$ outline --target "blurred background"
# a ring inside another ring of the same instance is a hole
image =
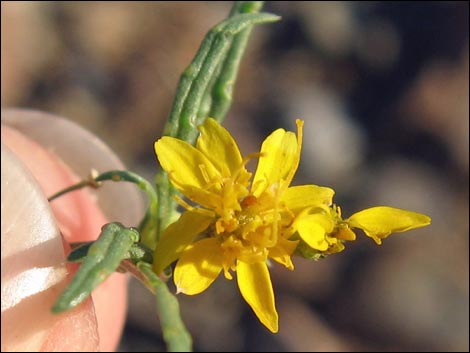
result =
[[[469,351],[469,338],[469,15],[468,2],[267,2],[264,10],[283,16],[281,22],[255,28],[236,85],[234,103],[225,123],[238,141],[244,154],[257,151],[263,139],[278,126],[294,130],[296,117],[306,120],[302,162],[293,184],[314,183],[336,189],[335,202],[342,206],[344,216],[374,205],[388,205],[424,212],[432,217],[432,226],[389,237],[380,248],[371,239],[361,236],[340,255],[314,262],[296,258],[294,273],[275,265],[272,270],[281,331],[273,336],[260,323],[241,298],[234,281],[219,280],[201,295],[191,297],[179,296],[184,319],[193,335],[196,351]],[[107,142],[131,169],[152,178],[158,167],[152,147],[168,116],[179,75],[189,63],[208,29],[227,15],[232,2],[1,2],[1,107],[24,107],[38,109],[61,115],[84,126]],[[152,297],[138,282],[131,282],[128,320],[119,351],[157,351],[165,350]]]

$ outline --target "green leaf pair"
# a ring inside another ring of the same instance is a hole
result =
[[[111,275],[119,266],[122,260],[129,255],[129,251],[134,243],[139,240],[139,233],[134,229],[130,228],[126,228],[119,223],[110,223],[103,226],[102,231],[99,237],[88,249],[86,256],[82,262],[81,266],[75,274],[71,282],[61,295],[54,305],[52,311],[58,313],[71,309],[85,300],[95,288]]]

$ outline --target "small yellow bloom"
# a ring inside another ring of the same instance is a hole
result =
[[[201,133],[195,147],[183,141],[170,137],[163,137],[155,143],[156,154],[163,169],[167,172],[172,183],[190,202],[179,199],[180,203],[186,210],[179,219],[165,230],[155,250],[153,269],[158,274],[174,261],[178,261],[175,268],[174,279],[178,291],[190,295],[198,294],[207,289],[222,272],[227,279],[232,279],[232,273],[236,273],[239,291],[262,323],[273,332],[278,332],[278,318],[267,262],[271,259],[293,270],[292,256],[294,252],[308,258],[317,258],[345,250],[344,242],[355,240],[354,228],[361,229],[378,244],[392,232],[401,232],[430,224],[430,218],[424,214],[383,206],[370,208],[356,213],[343,221],[340,208],[332,204],[334,190],[314,185],[290,186],[300,160],[303,121],[297,120],[298,134],[280,129],[275,131],[263,142],[260,153],[243,158],[231,134],[213,119],[207,119],[199,128]],[[245,168],[247,160],[259,156],[259,162],[254,178]]]
[[[332,189],[315,185],[289,186],[298,167],[301,151],[303,122],[297,119],[298,135],[279,128],[266,138],[261,147],[258,166],[252,181],[251,175],[244,166],[251,157],[243,158],[235,141],[226,129],[212,119],[208,119],[199,128],[201,133],[195,147],[183,141],[170,137],[163,137],[155,143],[156,154],[163,169],[167,172],[172,183],[196,208],[180,199],[180,203],[187,209],[178,220],[165,230],[155,251],[153,268],[158,274],[172,262],[178,260],[173,277],[179,292],[191,295],[200,293],[209,287],[222,271],[227,279],[232,279],[232,272],[236,272],[239,291],[262,323],[273,332],[278,332],[278,317],[275,307],[274,295],[266,260],[271,259],[293,270],[291,256],[297,247],[299,241],[290,239],[296,231],[306,229],[312,225],[317,228],[317,233],[305,238],[308,243],[326,250],[331,240],[321,238],[333,230],[334,224],[329,218],[314,214],[307,214],[309,210],[329,208],[334,193]],[[305,215],[301,220],[297,220],[300,215]]]
[[[317,258],[321,256],[339,252],[344,250],[344,241],[351,241],[356,239],[356,235],[352,229],[357,228],[362,229],[366,235],[370,237],[380,246],[382,240],[392,233],[397,232],[401,232],[426,226],[431,223],[431,219],[426,215],[419,213],[386,206],[381,206],[369,208],[353,214],[353,215],[344,221],[341,216],[341,209],[334,205],[327,209],[326,208],[313,210],[299,214],[295,222],[300,238],[304,241],[299,245],[299,250],[304,257],[311,258]]]

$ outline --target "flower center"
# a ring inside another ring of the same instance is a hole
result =
[[[224,251],[224,266],[227,275],[227,269],[235,269],[235,264],[237,259],[250,263],[265,261],[268,256],[270,248],[275,247],[278,243],[278,238],[282,231],[282,226],[280,209],[276,200],[265,195],[263,195],[259,198],[251,194],[240,200],[241,211],[233,211],[229,217],[221,217],[216,221],[214,236],[220,238],[221,242],[221,246]]]

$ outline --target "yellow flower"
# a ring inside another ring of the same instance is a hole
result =
[[[382,239],[395,232],[401,232],[426,226],[431,223],[431,219],[426,215],[411,211],[385,206],[380,206],[369,208],[353,214],[353,215],[344,221],[341,216],[341,209],[334,205],[326,209],[307,210],[306,212],[299,214],[294,223],[300,237],[305,243],[300,245],[299,250],[304,257],[317,258],[320,256],[339,252],[344,250],[344,241],[351,241],[356,239],[356,236],[352,229],[357,228],[362,229],[366,235],[370,237],[379,245],[382,243]]]
[[[163,169],[167,172],[172,183],[192,204],[179,200],[186,210],[179,219],[165,230],[155,251],[153,268],[157,274],[177,259],[174,278],[178,291],[190,295],[197,294],[207,289],[223,270],[226,279],[232,279],[232,272],[236,272],[238,287],[243,297],[263,324],[273,332],[278,332],[278,316],[276,311],[273,290],[267,264],[269,258],[293,270],[291,256],[297,247],[299,240],[289,240],[296,231],[304,227],[304,223],[296,224],[296,219],[309,210],[329,208],[334,192],[329,188],[312,185],[306,185],[289,187],[299,164],[302,140],[302,121],[297,120],[298,134],[280,129],[275,131],[263,142],[260,153],[243,158],[235,141],[226,129],[212,119],[207,119],[199,129],[201,133],[195,147],[183,141],[170,137],[163,137],[155,143],[156,154]],[[258,168],[251,182],[251,174],[244,168],[248,160],[259,156]],[[322,227],[322,220],[317,220]]]

